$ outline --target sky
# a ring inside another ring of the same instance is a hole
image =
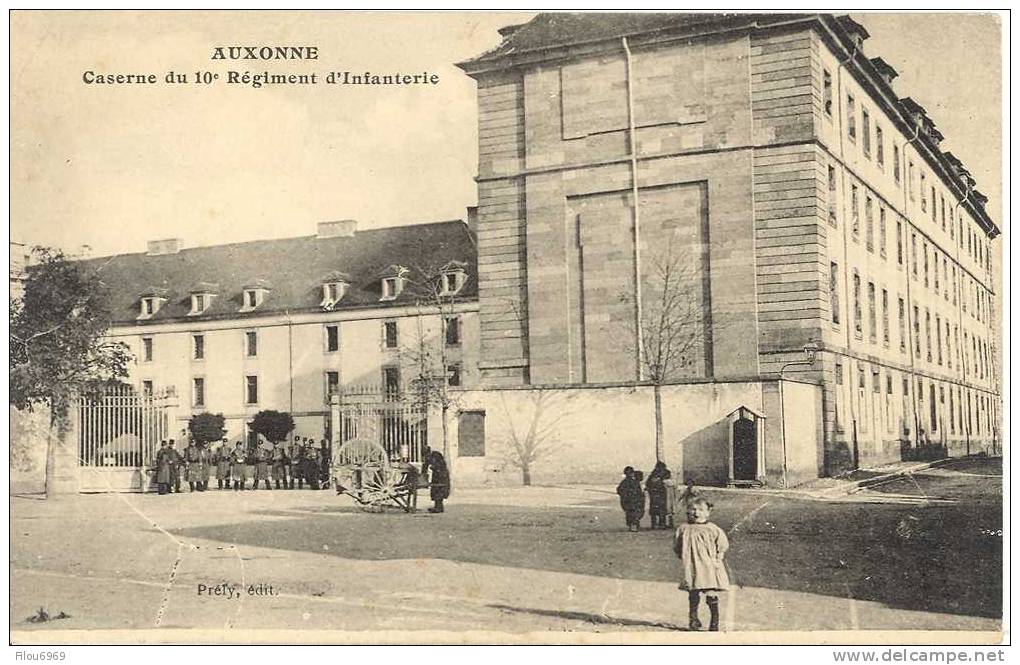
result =
[[[313,234],[319,221],[354,218],[364,228],[461,218],[476,199],[477,126],[474,82],[453,65],[499,44],[498,27],[525,21],[533,15],[520,13],[250,12],[94,12],[14,13],[11,22],[11,223],[13,240],[59,247],[75,254],[86,243],[95,255],[145,251],[147,240],[180,237],[186,247]],[[994,219],[1001,220],[1001,30],[996,16],[971,14],[853,14],[872,33],[864,48],[869,57],[880,55],[901,73],[894,85],[899,97],[911,96],[925,107],[946,138],[942,147],[957,154],[976,177]],[[255,88],[221,83],[142,86],[83,84],[83,72],[165,74],[228,71],[316,72],[436,73],[438,85],[410,87],[287,86]],[[211,61],[214,45],[317,45],[320,59],[307,62]]]

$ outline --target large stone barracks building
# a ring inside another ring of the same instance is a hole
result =
[[[891,460],[929,446],[959,453],[990,449],[999,432],[999,378],[995,364],[998,322],[992,274],[1000,230],[985,210],[985,198],[960,160],[939,148],[943,137],[921,106],[893,90],[894,68],[866,51],[867,30],[850,18],[822,15],[618,14],[542,14],[525,24],[503,28],[501,45],[458,66],[477,81],[479,126],[478,211],[480,370],[484,386],[631,386],[643,378],[638,329],[641,295],[664,248],[678,246],[695,274],[704,332],[676,381],[717,385],[791,378],[822,387],[817,439],[819,475]],[[798,417],[811,418],[810,409],[792,417],[784,403],[770,409],[766,398],[760,405],[783,445]],[[699,418],[704,403],[680,400],[669,407]]]

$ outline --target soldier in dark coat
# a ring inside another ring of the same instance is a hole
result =
[[[451,487],[449,470],[442,454],[438,451],[429,451],[427,461],[427,467],[431,474],[430,483],[430,496],[434,503],[433,507],[429,509],[429,513],[444,513],[443,501],[450,496]]]
[[[321,439],[320,443],[320,447],[318,451],[318,471],[319,475],[320,489],[328,489],[330,481],[332,460],[332,450],[326,439]]]
[[[259,444],[254,451],[255,467],[255,473],[253,489],[257,489],[260,480],[264,482],[266,489],[271,489],[269,478],[269,463],[271,459],[271,452],[265,447]]]
[[[183,458],[179,452],[175,449],[175,439],[170,439],[168,443],[168,450],[167,454],[170,468],[170,478],[174,493],[179,493],[181,490],[181,475],[184,464]]]
[[[216,467],[216,475],[219,489],[229,489],[231,485],[230,481],[231,473],[231,451],[229,447],[228,441],[225,437],[221,442],[215,453]]]
[[[315,449],[312,445],[307,445],[304,450],[305,451],[302,468],[301,477],[308,482],[309,488],[315,490],[319,490],[319,470],[318,455]]]
[[[158,494],[163,495],[169,493],[172,482],[172,469],[171,459],[168,453],[167,441],[163,439],[159,450],[156,455],[155,461],[156,481]]]
[[[275,445],[272,451],[271,470],[271,474],[276,489],[280,489],[282,481],[283,490],[288,488],[287,467],[288,459],[285,450],[285,444],[281,442]]]
[[[245,490],[245,484],[247,479],[246,472],[246,454],[240,441],[237,441],[234,449],[231,453],[231,475],[233,479],[233,490]]]
[[[667,501],[667,488],[664,482],[671,477],[671,473],[663,461],[658,461],[646,481],[645,487],[648,497],[648,505],[652,529],[666,529]]]
[[[215,469],[216,458],[211,447],[211,442],[204,444],[199,444],[200,460],[202,467],[202,477],[199,486],[199,491],[206,491],[209,485],[209,481]]]
[[[186,464],[186,471],[188,484],[191,492],[195,491],[197,487],[201,492],[201,485],[205,475],[203,466],[201,450],[196,443],[192,442],[185,448],[184,457]]]
[[[621,506],[625,514],[625,520],[629,531],[634,532],[639,531],[640,521],[644,513],[644,494],[636,472],[630,465],[624,468],[624,478],[619,484],[617,488]]]

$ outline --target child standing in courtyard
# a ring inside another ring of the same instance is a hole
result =
[[[639,530],[640,521],[644,513],[644,493],[637,475],[639,472],[634,470],[632,466],[626,466],[623,472],[625,477],[619,484],[617,488],[621,506],[625,514],[625,520],[629,531],[634,532]]]
[[[689,605],[689,626],[691,630],[700,630],[702,625],[698,616],[701,595],[704,594],[710,611],[709,631],[719,631],[719,592],[728,589],[729,582],[724,563],[724,556],[729,546],[727,536],[723,530],[709,521],[712,505],[703,496],[696,496],[687,503],[687,523],[679,526],[675,533],[674,550],[681,563],[680,583],[679,588],[688,591]]]

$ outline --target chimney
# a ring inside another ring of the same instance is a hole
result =
[[[319,222],[317,226],[317,238],[323,238],[346,237],[352,237],[357,229],[357,220],[351,219],[344,219],[346,220]]]
[[[176,254],[180,252],[182,245],[182,240],[179,238],[170,238],[172,239],[153,240],[148,242],[148,249],[147,254],[150,256]]]
[[[473,234],[477,234],[478,210],[477,206],[469,206],[467,209],[467,217],[466,221],[470,232]]]

